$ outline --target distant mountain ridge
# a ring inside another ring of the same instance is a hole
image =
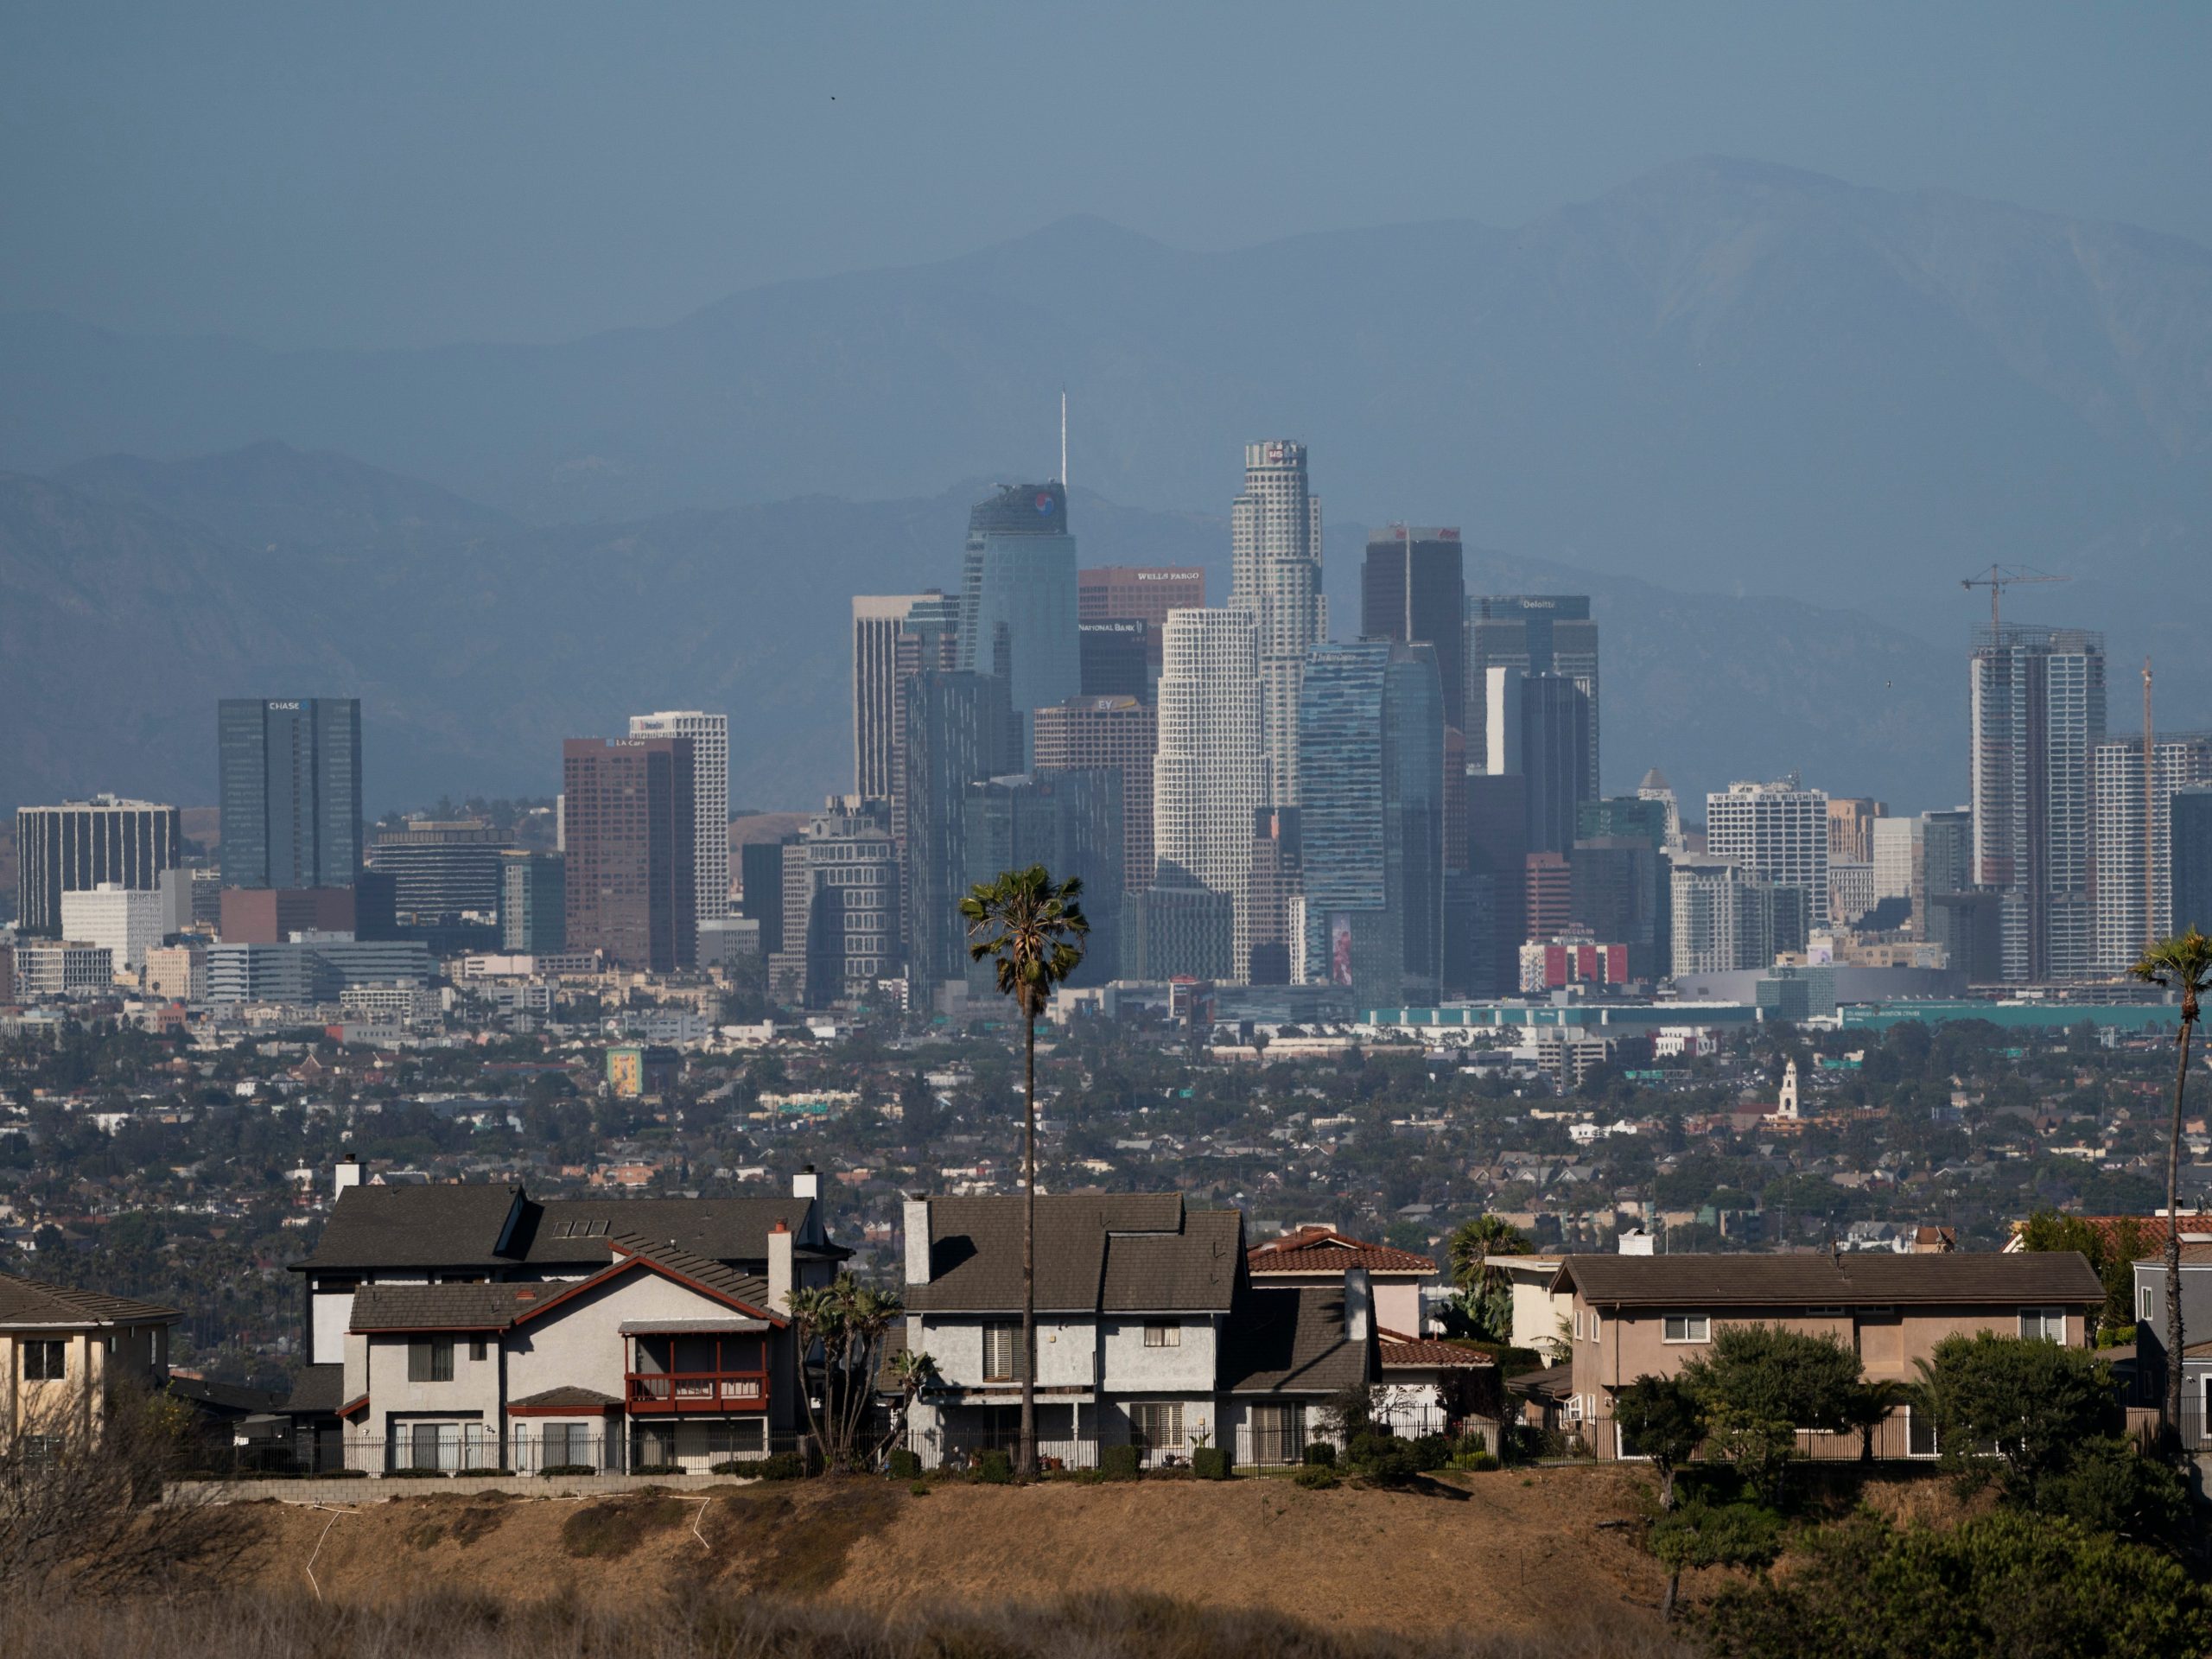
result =
[[[621,524],[527,527],[440,489],[336,456],[266,445],[175,464],[115,457],[68,469],[69,481],[0,474],[0,808],[108,788],[194,804],[214,799],[214,701],[224,695],[358,695],[365,698],[365,783],[372,810],[469,792],[545,794],[556,787],[562,737],[618,732],[632,710],[702,705],[732,715],[731,799],[762,810],[801,808],[850,784],[849,595],[952,586],[974,481],[923,499],[855,503],[820,497]],[[1951,801],[1962,766],[1963,697],[1948,660],[1917,639],[1864,616],[1787,601],[1683,594],[1643,582],[1469,549],[1470,589],[1591,591],[1605,633],[1605,750],[1610,785],[1624,789],[1657,763],[1691,801],[1732,779],[1802,766],[1811,782],[1918,805]],[[1071,518],[1084,563],[1202,563],[1216,603],[1226,594],[1228,528],[1224,518],[1128,509],[1077,489]],[[1361,527],[1340,521],[1328,531],[1327,569],[1338,635],[1355,633]]]
[[[1240,443],[1274,433],[1306,436],[1331,516],[1461,523],[1471,541],[1683,588],[1844,601],[1919,626],[1956,575],[2000,557],[2145,590],[2200,569],[2212,549],[2212,251],[2182,240],[1936,192],[1887,193],[1762,163],[1711,158],[1673,165],[1515,230],[1448,222],[1313,235],[1227,253],[1191,254],[1084,218],[941,264],[783,283],[734,295],[676,323],[545,346],[457,346],[427,351],[274,353],[229,340],[128,340],[49,316],[0,318],[0,464],[41,472],[117,450],[175,457],[272,439],[353,454],[532,521],[616,520],[802,498],[918,499],[952,478],[1052,470],[1058,388],[1074,396],[1074,481],[1129,505],[1220,512],[1237,487]]]

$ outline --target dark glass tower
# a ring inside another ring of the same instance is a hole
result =
[[[1521,770],[1527,781],[1528,851],[1565,854],[1574,844],[1580,807],[1592,797],[1591,756],[1595,744],[1592,704],[1574,677],[1562,673],[1528,673],[1521,682]]]
[[[223,699],[219,709],[219,801],[221,812],[220,864],[224,887],[262,889],[351,887],[362,862],[361,723],[358,699]]]
[[[1069,532],[1065,488],[1054,483],[1006,486],[971,509],[963,568],[962,610],[957,647],[960,670],[994,673],[1004,661],[1011,702],[1024,734],[1035,709],[1082,693],[1076,540]],[[1026,763],[1029,753],[1025,734],[1019,764]]]
[[[1455,527],[1412,527],[1396,524],[1370,537],[1362,571],[1361,638],[1432,645],[1440,671],[1446,726],[1465,732],[1465,601],[1460,531]]]
[[[964,977],[966,963],[958,907],[967,872],[965,799],[974,781],[1017,772],[1020,741],[1004,680],[995,675],[932,671],[915,674],[903,687],[905,724],[901,890],[906,909],[905,939],[909,980],[919,995],[933,995],[938,984]]]
[[[2172,931],[2178,935],[2193,928],[2212,933],[2212,785],[2196,785],[2177,790],[2171,797],[2170,872]]]

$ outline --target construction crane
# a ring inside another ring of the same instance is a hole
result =
[[[2069,576],[2044,573],[2024,567],[2007,567],[1993,563],[1987,570],[1961,580],[1961,586],[1967,589],[1986,586],[1991,591],[1993,643],[2000,626],[2000,600],[2003,588],[2013,585],[2069,582]]]

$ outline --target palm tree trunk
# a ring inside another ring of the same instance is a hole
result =
[[[1025,1217],[1022,1335],[1024,1359],[1021,1383],[1019,1472],[1023,1479],[1033,1478],[1037,1470],[1035,1405],[1035,1378],[1037,1365],[1034,1292],[1036,1166],[1035,1010],[1025,1006],[1026,1049]]]
[[[2179,1157],[2184,1112],[2185,1085],[2198,1004],[2192,989],[2183,994],[2174,1110],[2171,1128],[2167,1175],[2166,1306],[2166,1334],[2164,1419],[2168,1449],[2178,1455],[2183,1450],[2183,1334],[2178,1202]]]

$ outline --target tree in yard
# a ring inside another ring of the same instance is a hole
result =
[[[1707,1427],[1703,1409],[1695,1394],[1678,1377],[1663,1378],[1646,1375],[1619,1391],[1614,1400],[1614,1420],[1621,1434],[1633,1446],[1634,1454],[1649,1459],[1660,1478],[1662,1510],[1671,1511],[1675,1508],[1675,1479],[1678,1467],[1691,1458],[1705,1437]]]
[[[1510,1341],[1512,1329],[1512,1287],[1510,1277],[1493,1258],[1529,1254],[1531,1248],[1518,1229],[1498,1215],[1484,1213],[1461,1224],[1450,1236],[1448,1255],[1453,1282],[1460,1288],[1459,1310],[1477,1336],[1493,1341]]]
[[[847,1473],[859,1467],[861,1435],[876,1393],[877,1373],[889,1326],[904,1311],[898,1296],[864,1285],[846,1273],[828,1286],[797,1288],[789,1293],[788,1306],[801,1368],[818,1342],[822,1350],[821,1404],[817,1408],[812,1389],[801,1386],[810,1427],[830,1470]]]
[[[1980,1448],[1993,1448],[2012,1486],[2018,1490],[2066,1465],[2076,1443],[2116,1428],[2116,1389],[2108,1368],[2091,1352],[2046,1340],[2005,1337],[1986,1332],[1945,1337],[1919,1365],[1922,1380],[1914,1393],[1935,1425],[1938,1446],[1955,1468],[1967,1469]]]
[[[2131,971],[2136,978],[2181,992],[2180,1023],[2177,1039],[2178,1058],[2167,1159],[2166,1299],[2164,1431],[2168,1449],[2178,1457],[2182,1445],[2183,1358],[2184,1349],[2178,1214],[2180,1154],[2186,1083],[2195,1025],[2199,1016],[2201,995],[2212,986],[2212,942],[2192,925],[2185,935],[2161,940],[2149,947]]]
[[[2019,1232],[2021,1249],[2031,1252],[2077,1251],[2084,1255],[2106,1287],[2106,1302],[2097,1319],[2100,1345],[2113,1339],[2109,1333],[2132,1327],[2137,1320],[2133,1281],[2134,1262],[2149,1258],[2154,1249],[2152,1231],[2139,1217],[2121,1217],[2108,1224],[2108,1229],[2093,1226],[2079,1217],[2044,1210],[2031,1216]]]
[[[906,1348],[891,1357],[882,1369],[885,1380],[896,1389],[899,1402],[891,1418],[877,1454],[879,1458],[896,1444],[906,1429],[913,1402],[925,1389],[938,1380],[939,1375],[935,1361],[925,1352]]]
[[[1704,1408],[1711,1442],[1770,1503],[1779,1501],[1784,1467],[1796,1451],[1796,1431],[1840,1432],[1852,1426],[1850,1406],[1860,1377],[1858,1357],[1833,1339],[1753,1323],[1716,1329],[1707,1351],[1683,1366],[1679,1377]]]
[[[1713,1505],[1701,1496],[1655,1520],[1646,1535],[1647,1546],[1668,1570],[1669,1578],[1662,1610],[1662,1619],[1671,1619],[1678,1596],[1681,1574],[1685,1567],[1728,1566],[1764,1567],[1772,1562],[1779,1550],[1781,1522],[1777,1514],[1755,1503],[1741,1502]]]
[[[1909,1388],[1899,1382],[1885,1379],[1855,1382],[1845,1403],[1845,1427],[1857,1430],[1861,1437],[1860,1462],[1872,1462],[1874,1433],[1898,1406],[1907,1403],[1910,1396]]]
[[[1041,864],[1002,873],[990,882],[976,884],[960,904],[974,962],[995,961],[998,989],[1015,1001],[1025,1027],[1025,1185],[1021,1394],[1018,1475],[1029,1479],[1036,1473],[1035,1392],[1036,1347],[1034,1289],[1036,1166],[1035,1027],[1056,986],[1069,978],[1081,960],[1090,926],[1078,902],[1082,883],[1073,877],[1056,883]]]

